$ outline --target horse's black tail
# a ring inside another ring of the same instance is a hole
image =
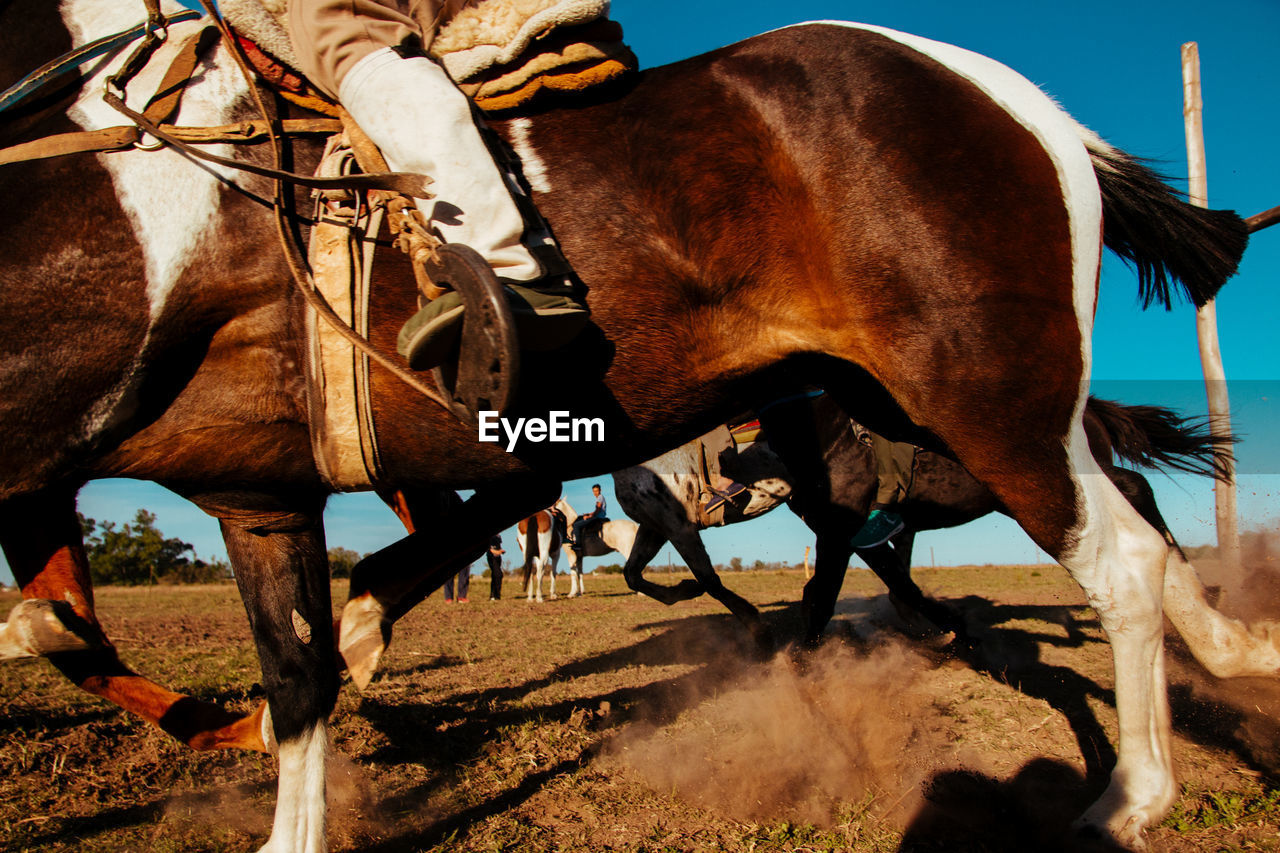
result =
[[[1110,147],[1084,130],[1083,134],[1101,189],[1104,219],[1104,244],[1135,269],[1139,279],[1139,295],[1145,308],[1156,302],[1171,308],[1173,281],[1181,284],[1183,293],[1199,308],[1212,298],[1229,278],[1235,273],[1248,241],[1248,227],[1234,211],[1204,209],[1186,202],[1163,178],[1140,160]]]
[[[1147,468],[1166,467],[1223,480],[1227,480],[1232,446],[1238,439],[1234,434],[1221,439],[1212,436],[1207,418],[1185,418],[1166,408],[1144,405],[1127,405],[1090,396],[1086,412],[1095,416],[1108,434],[1114,452],[1124,460]]]

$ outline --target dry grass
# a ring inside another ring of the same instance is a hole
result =
[[[530,605],[522,599],[483,602],[481,581],[470,604],[446,606],[437,595],[400,623],[380,674],[363,697],[346,685],[331,724],[337,755],[330,768],[331,840],[336,849],[380,851],[649,851],[1022,850],[1060,847],[1070,821],[1100,790],[1114,756],[1115,715],[1109,654],[1093,614],[1057,566],[920,570],[921,585],[961,609],[984,641],[967,661],[944,654],[940,640],[904,627],[868,572],[850,572],[829,645],[815,656],[759,660],[743,631],[710,600],[669,607],[626,593],[619,577],[590,578],[587,598]],[[266,838],[274,795],[274,762],[258,755],[192,753],[153,729],[74,689],[41,660],[0,667],[0,844],[7,850],[252,850]],[[1278,695],[1268,682],[1223,686],[1202,674],[1172,645],[1178,770],[1187,792],[1165,824],[1150,834],[1154,850],[1280,850]],[[243,614],[233,587],[99,591],[100,614],[128,662],[174,688],[247,710],[257,669]],[[780,635],[795,632],[802,577],[792,573],[727,575],[728,585],[759,605]]]

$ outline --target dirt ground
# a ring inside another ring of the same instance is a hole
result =
[[[836,851],[1008,851],[1077,849],[1068,825],[1100,793],[1116,754],[1112,664],[1096,618],[1061,568],[1046,565],[919,570],[920,585],[962,612],[982,642],[974,654],[954,655],[941,639],[902,621],[869,571],[850,571],[827,644],[815,654],[761,657],[734,619],[706,598],[669,608],[626,591],[620,577],[587,577],[588,596],[534,604],[515,598],[487,602],[487,581],[475,579],[471,603],[446,605],[438,594],[400,623],[379,675],[363,696],[346,682],[330,726],[336,750],[330,768],[331,842],[336,850],[387,851]],[[0,848],[7,850],[256,850],[269,833],[274,796],[274,761],[252,753],[192,753],[157,730],[71,687],[43,660],[0,666]],[[1184,796],[1148,840],[1156,851],[1280,850],[1280,690],[1270,681],[1215,682],[1170,640],[1176,765]],[[244,711],[258,701],[256,658],[233,586],[100,590],[99,613],[128,663],[173,688]],[[797,635],[802,574],[744,573],[727,575],[727,585],[761,607],[780,640]],[[17,600],[0,594],[0,613]]]

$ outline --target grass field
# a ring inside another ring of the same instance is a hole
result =
[[[337,850],[393,851],[708,850],[742,851],[1043,850],[1060,848],[1070,822],[1100,791],[1114,757],[1115,715],[1110,653],[1079,591],[1056,565],[919,570],[921,586],[961,610],[983,640],[979,652],[963,660],[947,654],[941,641],[903,625],[870,572],[850,571],[828,644],[813,656],[759,659],[734,619],[705,598],[670,608],[627,592],[619,577],[588,577],[588,596],[530,605],[520,597],[487,602],[487,581],[476,579],[470,604],[446,605],[438,594],[400,623],[380,673],[364,696],[345,683],[331,727],[336,753],[330,767],[331,842]],[[274,798],[274,761],[252,753],[193,754],[162,733],[71,687],[44,661],[20,661],[0,667],[0,845],[6,850],[128,851],[255,850],[268,835]],[[1280,850],[1280,692],[1269,682],[1214,683],[1170,641],[1177,769],[1184,794],[1168,819],[1149,835],[1154,850]],[[98,611],[126,661],[164,684],[239,709],[251,708],[257,665],[236,590],[229,587],[100,589]],[[780,636],[794,636],[803,577],[795,572],[728,574],[727,585],[760,606]],[[3,594],[0,611],[7,612],[17,596]]]

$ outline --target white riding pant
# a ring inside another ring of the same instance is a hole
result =
[[[341,79],[337,95],[343,106],[380,149],[392,170],[426,174],[435,180],[430,189],[436,198],[417,200],[420,211],[448,242],[464,243],[477,251],[494,268],[496,275],[515,281],[530,281],[542,276],[542,267],[522,242],[525,223],[511,195],[523,190],[497,167],[473,119],[470,102],[439,65],[424,57],[403,57],[387,46],[362,57]]]

